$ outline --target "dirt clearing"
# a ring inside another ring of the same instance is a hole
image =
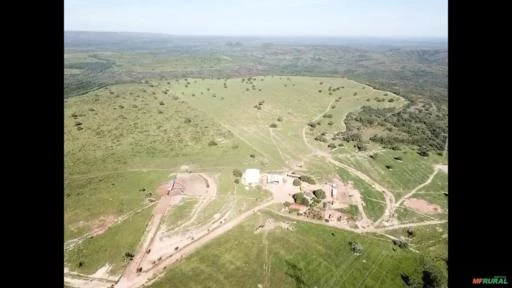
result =
[[[259,225],[256,229],[254,233],[257,234],[261,232],[266,232],[271,231],[279,227],[280,227],[287,230],[292,231],[294,230],[293,226],[289,223],[282,222],[276,221],[272,218],[268,218],[264,223]]]
[[[414,210],[421,213],[428,214],[434,214],[442,212],[441,207],[438,205],[430,203],[422,199],[412,198],[404,200],[404,204],[405,206]]]

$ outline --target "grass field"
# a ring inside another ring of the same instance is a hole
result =
[[[301,161],[304,155],[310,154],[311,150],[304,142],[302,133],[307,124],[319,116],[323,124],[310,131],[310,128],[306,129],[306,137],[308,142],[313,145],[317,145],[313,139],[316,133],[333,133],[344,129],[343,119],[348,112],[357,110],[364,105],[375,107],[393,107],[405,104],[405,100],[390,93],[387,97],[396,99],[394,103],[386,102],[365,101],[372,98],[374,94],[385,93],[374,90],[367,86],[342,78],[293,77],[277,76],[260,76],[253,77],[251,82],[238,78],[225,80],[193,79],[175,81],[168,85],[165,81],[158,84],[163,87],[169,86],[172,92],[181,97],[193,107],[205,112],[235,134],[241,140],[249,143],[270,161],[281,165],[289,161]],[[333,118],[321,118],[325,111]],[[335,92],[328,92],[329,87],[334,88],[341,87]],[[327,142],[317,146],[326,150]],[[273,123],[277,124],[274,129],[269,126]],[[333,125],[328,125],[328,120],[333,121]]]
[[[301,222],[293,223],[294,231],[290,231],[279,228],[266,232],[254,233],[256,227],[270,217],[278,221],[288,221],[287,219],[269,212],[253,215],[246,221],[227,233],[211,242],[198,251],[169,270],[163,278],[154,283],[152,287],[256,287],[260,284],[264,287],[403,287],[400,272],[420,276],[420,260],[418,254],[400,249],[393,251],[391,241],[386,238],[362,235],[318,225]],[[357,256],[350,251],[349,241],[355,241],[363,245],[363,255]]]
[[[163,223],[165,226],[167,231],[171,230],[176,227],[183,223],[190,215],[197,204],[198,200],[194,198],[185,198],[177,205],[168,210]]]
[[[120,272],[125,264],[124,255],[127,251],[134,254],[138,245],[142,237],[152,212],[152,208],[147,208],[129,218],[120,224],[114,226],[101,235],[84,241],[65,254],[65,262],[70,269],[81,273],[90,274],[94,273],[100,268],[108,263],[112,267],[109,273],[113,275]],[[81,266],[78,264],[82,262]]]
[[[442,213],[434,215],[437,219],[448,219],[448,197],[444,193],[448,193],[448,176],[446,173],[439,171],[434,177],[431,183],[430,183],[418,191],[413,197],[416,198],[423,199],[431,203],[439,205],[442,209]]]
[[[371,154],[366,153],[347,155],[338,155],[337,160],[353,167],[364,173],[380,184],[389,189],[394,195],[397,200],[412,190],[419,185],[425,182],[434,171],[433,164],[441,163],[441,156],[435,155],[431,155],[426,158],[421,157],[414,150],[405,149],[402,151],[395,151],[387,150]],[[375,159],[371,159],[370,155],[374,155]],[[400,160],[394,159],[396,157],[402,158]],[[391,166],[390,170],[385,166]]]
[[[448,257],[448,223],[443,224],[414,227],[414,238],[407,237],[407,229],[398,229],[385,231],[388,234],[397,237],[404,237],[411,240],[408,241],[411,247],[419,251],[424,255],[427,255],[440,269],[447,278],[447,265],[445,261]]]
[[[132,172],[125,172],[101,175],[96,177],[74,178],[68,178],[64,185],[65,193],[64,209],[65,237],[65,241],[82,235],[93,229],[98,219],[102,216],[108,216],[116,218],[128,213],[145,205],[145,198],[148,193],[153,192],[161,183],[166,181],[168,173],[162,171],[140,172],[136,171]]]
[[[344,169],[342,168],[337,168],[339,175],[344,182],[352,182],[354,187],[361,193],[362,199],[365,203],[364,209],[367,216],[371,220],[375,221],[384,214],[385,208],[385,201],[384,197],[382,193],[377,191],[367,183],[356,176],[354,176]]]

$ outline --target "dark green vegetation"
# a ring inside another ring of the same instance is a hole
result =
[[[437,101],[447,101],[447,42],[429,43],[404,43],[370,40],[365,43],[352,42],[348,39],[337,39],[293,38],[289,39],[269,38],[195,37],[126,33],[65,32],[66,52],[75,54],[77,57],[65,57],[65,65],[66,69],[81,69],[74,73],[68,73],[65,78],[66,88],[64,93],[67,97],[76,95],[103,85],[149,79],[194,77],[199,78],[226,78],[276,74],[318,76],[337,76],[342,75],[360,82],[369,83],[376,88],[390,91],[400,95],[415,97],[422,95]],[[134,64],[140,58],[146,59],[149,64],[143,67]],[[239,43],[235,47],[229,43]]]
[[[278,216],[270,212],[266,212],[253,216],[232,230],[214,240],[167,272],[165,276],[151,287],[202,287],[207,282],[209,287],[258,287],[258,284],[270,287],[403,287],[402,273],[421,280],[424,261],[419,254],[406,249],[393,250],[393,243],[386,237],[371,237],[318,225],[293,220],[293,231],[277,228],[266,233],[254,234],[254,229],[270,217],[277,221],[288,222],[286,218]],[[351,242],[360,247],[359,253],[352,253]],[[219,274],[222,270],[222,278]]]

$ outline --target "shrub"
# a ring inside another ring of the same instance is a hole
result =
[[[272,123],[268,126],[270,126],[270,128],[277,128],[277,124],[276,123]]]
[[[367,151],[368,147],[364,144],[361,142],[359,142],[355,144],[355,146],[358,150],[359,151]]]
[[[357,96],[357,94],[359,93],[355,92],[354,91],[353,96]]]
[[[333,149],[337,148],[336,147],[336,144],[332,143],[330,143],[329,145],[328,143],[328,148]]]
[[[255,154],[250,154],[250,157],[254,159],[255,158]]]
[[[321,117],[326,118],[331,118],[334,116],[331,114],[325,114]]]
[[[329,121],[328,124],[330,126],[331,126],[335,123],[333,121]]]
[[[235,184],[239,184],[240,182],[240,181],[237,177],[234,181]]]
[[[322,93],[322,90],[318,90],[318,93]]]
[[[162,100],[161,102],[160,100],[159,105],[165,105],[165,104]],[[195,94],[191,94],[194,96],[195,96]]]
[[[361,246],[359,243],[352,241],[349,242],[349,243],[351,251],[355,254],[361,254],[363,250],[362,244]]]
[[[282,117],[278,117],[277,120],[278,122],[282,122],[283,120],[283,118]]]
[[[210,142],[209,140],[208,146],[217,146],[218,145],[216,141],[212,140]]]
[[[295,186],[300,186],[301,184],[301,183],[300,179],[296,179],[298,178],[294,179],[292,184]]]

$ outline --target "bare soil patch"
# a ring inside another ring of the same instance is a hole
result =
[[[293,231],[293,226],[289,223],[282,222],[276,221],[272,218],[268,218],[264,223],[259,225],[255,230],[254,233],[257,234],[261,232],[267,232],[275,229],[281,227],[279,228],[285,229],[291,231]]]
[[[409,198],[404,201],[404,205],[409,208],[410,208],[418,212],[426,214],[434,214],[442,212],[442,210],[440,206],[435,204],[430,203],[425,200],[421,199],[413,198]]]
[[[90,232],[92,236],[95,236],[100,234],[106,231],[109,227],[115,223],[117,218],[116,217],[112,215],[107,215],[109,216],[102,216],[97,220],[93,222],[91,232]]]
[[[440,170],[444,172],[444,173],[448,173],[448,165],[435,165],[435,168]]]

